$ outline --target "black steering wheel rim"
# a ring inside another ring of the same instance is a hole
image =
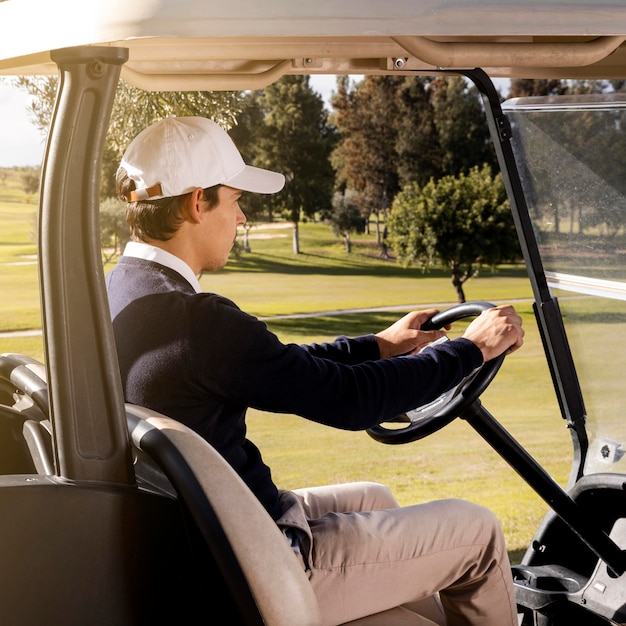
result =
[[[469,407],[475,403],[491,382],[500,368],[505,355],[503,354],[485,363],[453,389],[423,407],[418,407],[397,418],[398,422],[409,422],[405,428],[388,428],[380,424],[365,431],[375,440],[385,444],[400,444],[412,442],[423,438],[439,430],[461,415]],[[458,320],[475,316],[496,305],[483,301],[473,301],[460,304],[437,314],[421,326],[421,330],[430,330],[439,329]]]

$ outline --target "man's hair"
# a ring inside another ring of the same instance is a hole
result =
[[[135,181],[130,178],[124,168],[119,168],[116,177],[116,192],[120,200],[126,202],[126,220],[129,226],[131,239],[141,241],[154,240],[167,241],[173,237],[184,220],[182,210],[185,200],[189,197],[190,193],[177,196],[152,200],[129,201],[130,193],[136,189]],[[209,210],[213,209],[218,203],[218,190],[221,185],[216,185],[209,188],[204,189],[204,200],[209,203]]]

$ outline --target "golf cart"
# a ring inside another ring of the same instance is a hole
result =
[[[289,0],[216,2],[192,0],[91,0],[1,0],[0,5],[0,75],[60,73],[59,93],[45,151],[39,218],[39,261],[45,364],[15,353],[0,356],[0,622],[20,626],[45,623],[94,624],[192,623],[197,621],[294,626],[319,623],[318,607],[307,580],[274,523],[234,473],[204,440],[170,418],[124,403],[103,278],[98,231],[98,187],[101,153],[119,75],[138,87],[156,90],[221,90],[262,88],[286,74],[462,74],[479,88],[509,197],[533,293],[536,317],[561,414],[573,437],[573,463],[568,488],[563,490],[481,404],[479,397],[497,373],[501,358],[483,367],[476,376],[433,405],[417,408],[401,428],[382,425],[369,433],[383,443],[406,443],[428,435],[461,415],[551,507],[521,563],[512,569],[524,626],[602,625],[626,623],[626,464],[620,332],[626,321],[622,203],[626,189],[622,151],[626,101],[618,95],[516,100],[502,104],[490,78],[626,78],[626,9],[621,2],[486,2],[321,0],[309,6]],[[352,624],[429,624],[426,616],[398,607]],[[478,303],[434,317],[434,326],[478,313],[488,304]]]

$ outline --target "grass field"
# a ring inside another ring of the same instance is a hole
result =
[[[417,268],[401,269],[394,261],[380,258],[374,234],[355,237],[350,255],[324,224],[307,223],[300,226],[302,255],[292,254],[291,228],[252,228],[252,252],[233,259],[223,271],[201,277],[202,288],[229,296],[245,310],[267,319],[268,326],[285,341],[298,343],[329,339],[341,334],[354,335],[383,329],[407,310],[436,303],[443,307],[454,304],[455,293],[445,272],[421,273]],[[466,423],[459,420],[421,442],[391,447],[376,443],[364,433],[338,431],[291,416],[249,412],[249,435],[261,448],[279,486],[283,488],[355,480],[374,480],[390,485],[402,505],[443,497],[463,497],[493,508],[503,525],[513,561],[518,561],[548,508]],[[525,347],[506,360],[493,384],[483,396],[483,404],[563,486],[567,482],[571,457],[570,437],[558,409],[530,305],[531,290],[522,267],[505,267],[494,273],[486,271],[467,285],[467,300],[514,301],[524,317],[526,333]],[[35,205],[24,200],[22,193],[0,188],[0,293],[0,332],[40,328],[39,300],[34,236]],[[43,360],[41,337],[0,337],[0,352],[21,352]],[[378,309],[397,306],[397,310],[349,312],[354,309]],[[315,317],[277,317],[320,312]],[[461,332],[462,324],[456,324],[451,335]]]

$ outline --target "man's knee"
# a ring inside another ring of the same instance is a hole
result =
[[[454,498],[440,500],[441,502],[454,509],[456,517],[480,521],[486,525],[490,526],[495,525],[499,527],[499,522],[492,510],[484,506],[467,500]]]
[[[372,505],[362,510],[381,510],[393,508],[397,508],[398,504],[393,494],[389,488],[383,484],[371,482],[363,482],[358,483],[364,494],[364,498]]]
[[[474,535],[476,541],[480,542],[484,542],[493,546],[500,550],[504,550],[504,535],[499,521],[494,512],[485,506],[461,499],[448,499],[440,501],[446,509],[445,514],[448,520],[453,521],[465,534]]]

